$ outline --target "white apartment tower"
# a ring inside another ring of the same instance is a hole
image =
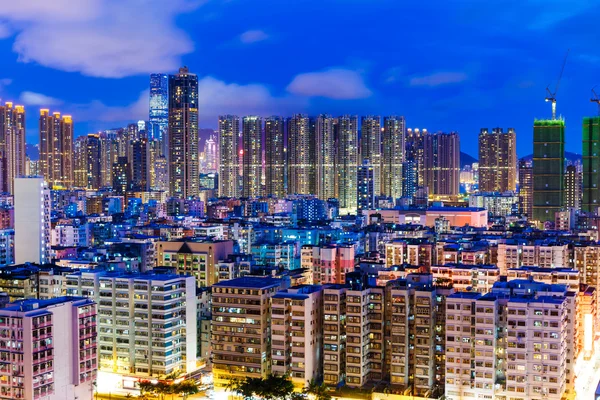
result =
[[[15,264],[21,264],[31,262],[43,264],[50,261],[51,234],[50,217],[51,207],[50,192],[43,178],[36,177],[14,178],[14,193],[15,247]]]
[[[106,376],[113,374],[125,384],[129,381],[126,377],[143,378],[164,376],[174,372],[189,373],[196,370],[197,328],[197,305],[195,280],[193,276],[149,273],[141,274],[127,274],[119,272],[93,271],[82,271],[67,276],[67,295],[82,295],[94,299],[98,304],[99,344],[99,370]]]

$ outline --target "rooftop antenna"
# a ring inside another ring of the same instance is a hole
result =
[[[595,88],[600,85],[596,85],[595,87],[591,89],[592,94],[592,98],[589,100],[592,102],[597,103],[598,107],[598,114],[600,117],[600,98],[596,92],[595,89]]]
[[[557,81],[556,86],[553,92],[550,89],[550,85],[547,86],[546,91],[546,95],[545,102],[551,102],[552,108],[552,120],[556,120],[556,95],[558,91],[566,63],[570,50],[569,48],[564,59],[560,73]]]

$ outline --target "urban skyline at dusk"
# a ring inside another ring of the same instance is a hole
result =
[[[579,137],[581,117],[595,115],[597,109],[589,101],[596,77],[592,74],[600,61],[593,51],[594,27],[585,20],[599,7],[591,2],[529,1],[513,5],[454,4],[404,5],[389,0],[365,5],[364,1],[293,2],[289,4],[267,1],[252,2],[230,1],[187,2],[182,0],[165,5],[160,2],[148,2],[139,13],[146,23],[135,28],[116,15],[137,9],[137,1],[122,1],[118,10],[104,7],[105,1],[83,1],[64,14],[60,7],[8,6],[0,10],[0,52],[3,56],[0,99],[26,105],[30,110],[41,107],[73,115],[75,137],[148,118],[148,77],[150,73],[175,73],[180,65],[186,65],[199,76],[199,127],[217,129],[218,114],[290,116],[295,113],[344,115],[405,115],[408,127],[440,131],[458,131],[463,139],[463,152],[476,156],[476,137],[481,127],[509,126],[516,129],[519,157],[532,152],[532,119],[550,117],[550,106],[544,102],[546,86],[554,87],[566,49],[571,49],[558,95],[558,113],[566,118],[567,137]],[[36,113],[28,113],[27,143],[38,142]],[[580,140],[567,140],[566,150],[581,153]],[[92,41],[94,46],[79,44]],[[260,12],[268,6],[269,13]]]
[[[201,400],[600,400],[600,85],[596,19],[600,6],[589,0],[477,0],[412,2],[393,0],[7,0],[0,4],[0,199],[0,400],[184,399]]]

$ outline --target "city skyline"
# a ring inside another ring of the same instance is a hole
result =
[[[217,128],[218,115],[292,115],[297,113],[343,115],[405,115],[408,127],[460,133],[463,138],[475,139],[481,127],[510,126],[519,134],[518,156],[532,153],[531,119],[550,117],[550,106],[544,103],[545,86],[554,87],[565,52],[571,48],[558,96],[558,114],[566,116],[566,136],[580,135],[580,118],[597,113],[590,101],[590,89],[598,83],[592,75],[599,57],[588,49],[595,31],[584,19],[599,7],[582,1],[570,6],[560,2],[545,3],[542,10],[536,1],[521,2],[518,6],[470,5],[435,3],[425,11],[432,30],[411,29],[422,24],[423,6],[384,1],[364,7],[364,1],[320,3],[318,14],[312,1],[285,5],[267,1],[271,16],[261,15],[262,7],[238,2],[211,1],[199,6],[183,0],[171,5],[151,4],[142,17],[163,28],[161,37],[148,29],[135,31],[116,20],[110,32],[96,32],[94,26],[80,21],[106,21],[115,11],[100,12],[85,2],[64,17],[51,8],[39,10],[22,5],[4,9],[0,15],[4,27],[0,49],[6,63],[1,79],[0,98],[31,107],[49,108],[74,116],[76,137],[148,118],[148,78],[151,73],[174,74],[179,66],[186,65],[199,76],[199,127]],[[131,54],[114,49],[121,57],[99,54],[94,45],[82,49],[63,35],[69,31],[75,38],[84,24],[88,33],[111,50],[115,37],[146,41]],[[282,60],[276,68],[266,61],[265,52],[284,52],[291,46],[307,55],[295,60]],[[74,49],[67,54],[38,47],[34,41],[41,31],[53,40],[54,45]],[[28,113],[27,141],[34,144],[38,139],[34,113]],[[405,29],[397,30],[386,28],[396,15],[403,15]],[[476,155],[475,140],[463,140],[467,154]],[[582,152],[579,139],[566,143],[567,151]],[[370,27],[360,30],[344,28],[339,21]],[[308,21],[314,28],[307,36],[299,21]],[[493,28],[511,23],[512,31]],[[136,7],[132,1],[123,3],[125,9]],[[241,15],[255,16],[250,24]],[[238,68],[240,58],[244,59],[245,69]],[[58,21],[42,25],[40,19]],[[444,31],[444,41],[439,40],[438,31]],[[475,37],[469,33],[474,29],[480,33]],[[482,30],[481,19],[488,22]]]

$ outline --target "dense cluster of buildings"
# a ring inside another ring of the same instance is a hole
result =
[[[25,152],[25,108],[7,102],[0,111],[0,399],[91,399],[95,392],[136,393],[140,380],[158,381],[167,376],[195,379],[211,370],[215,391],[223,394],[233,378],[287,375],[299,391],[312,380],[334,388],[426,398],[520,400],[563,399],[578,395],[581,365],[593,365],[597,355],[595,343],[600,321],[600,277],[598,144],[600,140],[600,116],[583,120],[583,160],[566,165],[564,120],[535,120],[533,159],[516,159],[516,131],[496,128],[479,132],[479,162],[461,167],[459,134],[406,128],[404,116],[261,116],[222,115],[200,151],[198,116],[198,78],[183,67],[175,75],[151,75],[149,120],[112,130],[74,138],[72,117],[40,110],[40,160],[29,160]]]

